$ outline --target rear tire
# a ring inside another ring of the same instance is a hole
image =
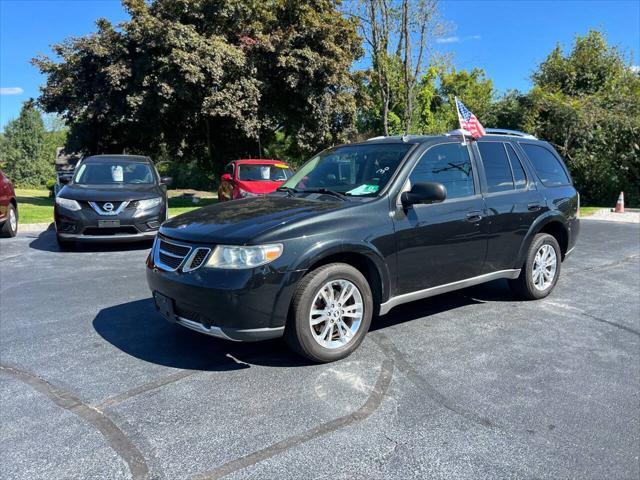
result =
[[[514,293],[523,298],[532,300],[544,298],[549,295],[557,283],[560,274],[561,266],[561,249],[556,239],[552,235],[541,233],[535,236],[528,250],[526,259],[521,271],[520,275],[517,279],[509,281],[509,284]]]
[[[360,271],[350,265],[342,263],[333,263],[322,266],[306,275],[300,282],[293,299],[290,315],[285,331],[285,340],[293,350],[312,361],[321,363],[334,361],[347,357],[360,345],[370,326],[373,309],[373,299],[371,289],[367,281]]]
[[[16,209],[14,205],[10,203],[7,209],[7,218],[0,230],[0,236],[6,238],[14,237],[17,235],[18,227],[18,215]]]

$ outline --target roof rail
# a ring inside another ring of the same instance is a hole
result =
[[[472,134],[468,131],[464,129],[458,129],[447,132],[445,135],[448,136],[465,136],[472,137]]]
[[[534,136],[525,132],[514,130],[494,128],[486,128],[485,131],[487,135],[502,135],[513,136],[530,139],[538,139]]]
[[[375,137],[369,138],[365,141],[370,141],[383,139],[387,137],[383,136],[377,136]]]

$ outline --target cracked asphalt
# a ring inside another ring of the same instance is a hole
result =
[[[0,240],[0,479],[100,478],[197,479],[349,479],[640,478],[640,225],[585,221],[576,251],[562,266],[562,276],[554,293],[544,301],[524,302],[514,299],[503,280],[399,307],[375,322],[362,347],[350,358],[328,365],[311,365],[291,353],[281,340],[252,344],[227,343],[167,323],[156,314],[144,278],[144,262],[149,246],[83,248],[73,252],[59,252],[52,231]]]

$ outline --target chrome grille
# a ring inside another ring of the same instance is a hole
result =
[[[170,271],[174,271],[178,269],[192,250],[190,246],[180,244],[172,242],[160,237],[157,237],[153,247],[154,251],[154,263],[164,269]]]
[[[200,247],[195,249],[191,255],[183,268],[183,272],[188,272],[196,269],[200,267],[205,261],[209,254],[211,250],[208,248]]]
[[[154,263],[163,269],[169,271],[176,271],[180,269],[184,272],[189,272],[197,269],[204,265],[211,252],[211,248],[205,247],[195,247],[169,240],[161,236],[157,236],[153,248]]]

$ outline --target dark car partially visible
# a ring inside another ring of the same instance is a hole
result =
[[[18,207],[15,193],[12,182],[7,178],[0,169],[0,237],[13,237],[17,234],[18,228]]]
[[[69,246],[76,241],[87,242],[114,242],[148,240],[153,239],[160,225],[167,217],[167,202],[166,185],[172,181],[169,177],[161,179],[150,157],[129,155],[98,155],[83,159],[70,182],[61,189],[56,197],[54,215],[58,243],[64,247]]]

